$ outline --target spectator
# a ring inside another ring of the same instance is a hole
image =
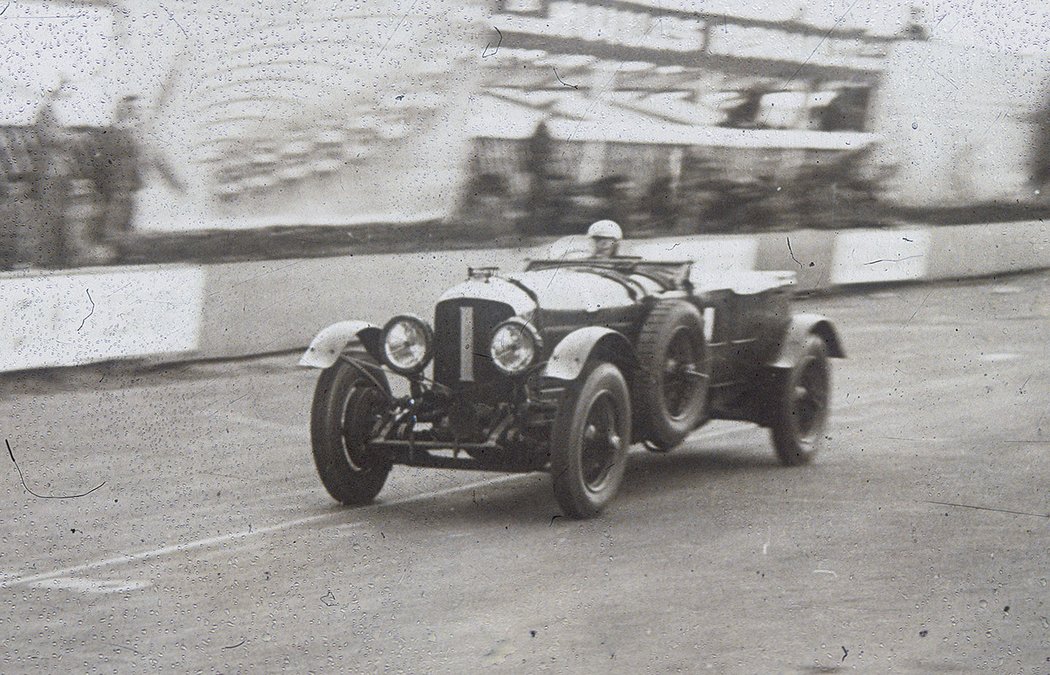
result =
[[[35,141],[31,155],[31,165],[28,178],[29,190],[27,195],[30,207],[19,237],[19,262],[36,267],[62,267],[66,262],[67,256],[64,226],[70,184],[71,162],[70,153],[72,135],[58,123],[54,110],[54,95],[41,106],[33,126]]]
[[[630,198],[632,185],[630,178],[624,175],[617,174],[603,177],[591,184],[590,193],[595,198],[597,207],[600,213],[620,222],[626,222],[631,220],[631,209]]]
[[[20,201],[16,192],[17,177],[11,150],[12,143],[6,129],[0,128],[0,270],[12,269],[17,263],[18,247],[18,224],[21,219],[19,209]]]
[[[96,163],[94,180],[100,203],[97,228],[97,238],[110,249],[111,255],[119,256],[124,252],[133,217],[136,192],[142,187],[141,170],[141,151],[135,133],[139,118],[136,96],[125,96],[116,106],[113,126],[102,134]]]
[[[527,234],[542,234],[547,232],[552,225],[550,221],[559,215],[554,212],[551,185],[552,139],[545,123],[541,122],[526,143],[524,161],[524,168],[528,178],[528,191],[526,199],[527,224],[525,230]]]
[[[674,191],[673,176],[662,174],[653,179],[644,198],[644,208],[645,214],[650,220],[651,228],[662,230],[668,230],[672,228],[677,215]]]

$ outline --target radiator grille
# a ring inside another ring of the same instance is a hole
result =
[[[453,387],[488,384],[505,378],[492,363],[489,354],[489,341],[494,330],[498,324],[514,315],[512,307],[503,303],[485,300],[451,299],[438,304],[435,315],[434,332],[434,377],[437,382]]]

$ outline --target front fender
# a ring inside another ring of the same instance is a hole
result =
[[[323,329],[315,336],[310,345],[299,361],[298,366],[324,369],[333,365],[347,348],[353,346],[360,346],[371,355],[378,360],[378,351],[381,329],[368,322],[356,320],[350,320],[333,324]]]
[[[845,353],[840,339],[832,323],[826,318],[820,315],[812,314],[798,314],[793,316],[791,321],[781,339],[779,347],[767,365],[771,367],[784,369],[793,367],[803,353],[807,339],[812,333],[823,339],[827,346],[829,356],[837,358],[845,358]]]
[[[571,381],[577,379],[582,372],[586,363],[596,351],[600,350],[609,356],[609,360],[617,364],[621,369],[635,360],[633,347],[625,336],[614,330],[605,327],[593,326],[579,329],[571,333],[560,341],[549,358],[542,375],[550,378]]]

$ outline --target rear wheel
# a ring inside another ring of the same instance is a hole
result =
[[[631,414],[627,384],[621,372],[611,363],[597,363],[587,369],[576,384],[565,394],[554,423],[551,436],[551,469],[555,496],[564,513],[573,518],[588,518],[599,514],[614,497],[622,482],[631,432]]]
[[[809,463],[824,445],[831,390],[828,358],[826,344],[819,336],[811,335],[798,362],[789,370],[777,374],[776,398],[773,402],[773,415],[770,429],[773,442],[779,460],[786,465],[798,465]]]
[[[315,390],[311,419],[311,437],[314,460],[322,482],[332,498],[346,505],[358,505],[370,503],[382,489],[391,468],[391,463],[367,451],[367,443],[374,438],[380,429],[390,396],[388,381],[378,365],[368,357],[356,358],[361,366],[341,360],[321,373]]]
[[[675,300],[658,303],[645,321],[638,339],[639,370],[635,385],[636,420],[647,449],[656,452],[665,452],[677,445],[700,423],[705,415],[708,391],[709,370],[702,315],[691,303]]]

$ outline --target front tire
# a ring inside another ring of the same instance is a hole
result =
[[[792,466],[810,463],[824,445],[831,393],[830,370],[826,343],[819,337],[811,334],[798,361],[790,370],[776,374],[776,394],[773,402],[773,414],[770,429],[775,451],[781,463]]]
[[[631,435],[631,419],[630,400],[625,379],[620,370],[610,363],[597,363],[586,369],[579,382],[569,389],[559,408],[551,434],[551,469],[555,497],[563,511],[569,517],[583,519],[598,515],[614,497],[622,482]]]
[[[368,357],[354,357],[361,365],[350,363],[341,359],[321,373],[315,390],[311,418],[311,440],[315,464],[323,485],[335,500],[345,505],[362,505],[372,502],[381,490],[391,469],[390,462],[369,454],[365,446],[379,431],[390,396],[389,383],[379,366]]]

